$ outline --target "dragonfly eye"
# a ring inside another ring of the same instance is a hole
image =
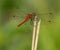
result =
[[[35,13],[30,13],[32,14],[28,14],[28,17],[31,18],[35,16]]]

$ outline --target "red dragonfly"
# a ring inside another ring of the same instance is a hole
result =
[[[28,14],[24,20],[25,21],[23,21],[16,26],[19,27],[25,23],[26,22],[35,17],[35,13],[30,13],[32,14]]]

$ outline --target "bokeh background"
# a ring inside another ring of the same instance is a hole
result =
[[[31,50],[32,35],[33,28],[33,24],[30,24],[30,21],[26,22],[25,24],[18,28],[17,26],[23,19],[24,21],[25,16],[28,14],[33,12],[37,14],[36,15],[39,17],[37,18],[41,18],[41,25],[39,37],[38,46],[37,50],[60,50],[60,0],[0,0],[0,50]]]

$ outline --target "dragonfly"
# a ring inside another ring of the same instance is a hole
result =
[[[37,20],[39,20],[41,18],[42,21],[43,21],[44,24],[47,21],[48,23],[52,23],[52,19],[54,19],[53,15],[54,16],[53,12],[51,11],[47,13],[40,13],[40,14],[33,12],[25,14],[24,13],[20,15],[23,15],[23,16],[21,16],[19,15],[19,16],[17,16],[15,15],[15,16],[13,16],[15,18],[15,17],[18,17],[18,20],[20,20],[21,18],[24,18],[24,20],[22,22],[20,22],[17,24],[17,27],[19,27],[22,26],[24,23],[28,22],[30,20],[31,23],[33,23],[34,17],[37,16],[38,18]],[[23,16],[25,16],[23,17]],[[20,16],[20,17],[19,16]],[[47,17],[46,17],[47,16]],[[16,18],[17,19],[17,18]]]
[[[16,26],[19,27],[22,25],[26,22],[30,20],[31,19],[32,21],[32,17],[34,20],[35,14],[36,13],[30,13],[32,14],[27,14],[26,18],[23,20],[25,21],[23,21]]]

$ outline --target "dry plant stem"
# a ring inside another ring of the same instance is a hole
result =
[[[38,39],[40,28],[41,18],[38,22],[37,24],[37,19],[36,21],[37,17],[38,16],[35,16],[34,23],[33,33],[32,40],[32,46],[31,50],[37,50]],[[37,27],[36,28],[36,26],[37,26]]]
[[[33,33],[32,40],[32,46],[31,50],[34,50],[35,46],[34,48],[35,42],[35,32],[36,34],[35,30],[36,32],[36,27],[37,21],[36,20],[37,16],[35,16],[34,23]]]
[[[37,50],[38,39],[39,35],[40,28],[41,18],[38,22],[37,27],[36,37],[35,42],[35,46],[34,50]]]

